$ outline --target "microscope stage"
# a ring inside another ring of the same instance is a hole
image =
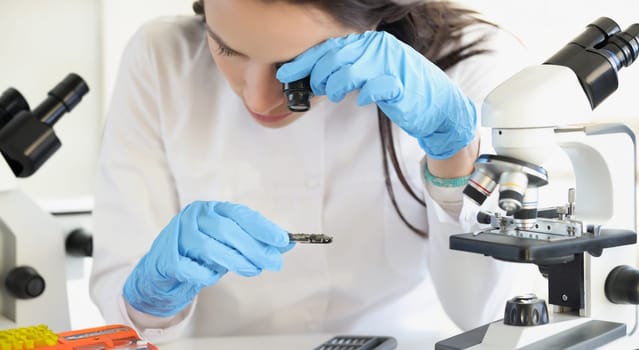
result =
[[[602,229],[597,235],[591,234],[559,240],[545,240],[519,237],[511,235],[489,232],[483,232],[479,234],[469,233],[453,235],[450,238],[450,249],[478,253],[493,257],[497,259],[514,262],[545,264],[552,264],[570,262],[576,254],[587,252],[594,256],[600,256],[603,249],[618,246],[636,243],[636,233],[630,230]]]

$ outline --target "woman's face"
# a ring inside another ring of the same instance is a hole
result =
[[[307,5],[293,5],[284,1],[264,2],[260,0],[205,0],[205,13],[208,30],[208,44],[214,60],[235,92],[240,97],[255,120],[263,126],[275,128],[285,126],[300,117],[304,113],[293,113],[288,110],[281,83],[275,77],[277,63],[281,63],[291,60],[307,49],[329,38],[356,32],[356,30],[342,26],[326,13]],[[317,103],[318,97],[313,97],[312,104]]]

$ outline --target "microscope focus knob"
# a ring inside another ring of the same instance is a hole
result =
[[[85,257],[91,257],[93,250],[93,244],[92,235],[81,228],[77,228],[70,232],[67,236],[65,240],[65,247],[67,254],[72,256]]]
[[[608,275],[605,282],[605,294],[609,301],[616,304],[639,304],[639,269],[626,265],[621,265],[614,268]]]
[[[45,286],[45,282],[41,275],[34,269],[28,266],[19,266],[10,270],[5,280],[5,285],[8,291],[14,296],[19,299],[29,299],[38,297],[44,292]]]
[[[526,295],[517,296],[507,301],[504,317],[504,323],[508,325],[519,326],[531,326],[547,324],[549,320],[547,308],[545,300],[537,298],[535,294],[524,294]]]

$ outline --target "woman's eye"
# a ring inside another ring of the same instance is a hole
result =
[[[236,53],[232,50],[224,46],[218,44],[218,54],[224,56],[234,56],[235,54]]]

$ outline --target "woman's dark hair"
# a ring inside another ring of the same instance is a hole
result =
[[[264,2],[285,2],[295,4],[308,4],[330,15],[343,25],[353,28],[358,28],[363,31],[372,29],[389,32],[421,53],[443,70],[449,69],[465,59],[489,51],[479,46],[486,39],[482,37],[469,43],[462,44],[463,29],[476,24],[492,24],[477,17],[477,12],[459,7],[448,1],[414,1],[409,4],[401,5],[389,0],[260,0]],[[397,203],[390,178],[389,160],[399,180],[407,192],[425,208],[426,204],[423,199],[419,198],[410,186],[400,167],[394,144],[390,119],[386,117],[382,111],[378,108],[378,119],[383,158],[383,168],[386,186],[393,205],[401,220],[413,231],[424,238],[428,238],[428,232],[409,223],[402,213]],[[193,9],[196,14],[204,15],[204,5],[203,0],[193,2]]]

